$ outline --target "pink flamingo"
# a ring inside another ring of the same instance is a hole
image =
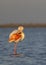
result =
[[[25,38],[25,34],[23,33],[24,27],[23,26],[19,26],[18,29],[19,30],[15,30],[10,33],[9,38],[9,43],[14,42],[15,42],[14,47],[14,55],[17,55],[17,50],[16,52],[18,42],[23,40]]]

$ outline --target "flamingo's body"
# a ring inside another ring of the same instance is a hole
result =
[[[19,33],[16,33],[19,31],[15,30],[14,31],[10,33],[9,38],[9,42],[16,42],[16,43],[23,40],[25,36],[23,32]]]
[[[10,42],[15,42],[14,54],[16,54],[16,46],[18,42],[23,40],[25,36],[23,32],[23,27],[21,26],[17,29],[19,30],[15,30],[10,33],[9,38],[9,42],[12,43]]]

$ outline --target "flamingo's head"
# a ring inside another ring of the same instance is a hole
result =
[[[23,26],[19,26],[18,29],[21,33],[24,29],[24,27]]]

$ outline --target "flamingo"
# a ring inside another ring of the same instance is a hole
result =
[[[12,31],[9,36],[9,41],[8,39],[9,43],[14,42],[15,42],[14,47],[14,55],[17,55],[17,50],[16,52],[17,46],[17,44],[25,38],[25,36],[24,31],[23,33],[24,27],[23,26],[19,26],[17,30]]]

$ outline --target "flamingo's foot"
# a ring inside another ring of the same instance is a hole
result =
[[[17,56],[15,57],[25,56],[22,54],[16,53],[14,54],[10,54],[10,56]]]
[[[12,54],[15,56],[19,56],[23,55],[23,54],[15,52]]]
[[[17,53],[14,53],[14,55],[17,55]]]
[[[16,56],[21,56],[21,54],[15,53],[15,54],[12,55]]]
[[[13,51],[15,52],[12,54],[17,55],[17,52]]]

